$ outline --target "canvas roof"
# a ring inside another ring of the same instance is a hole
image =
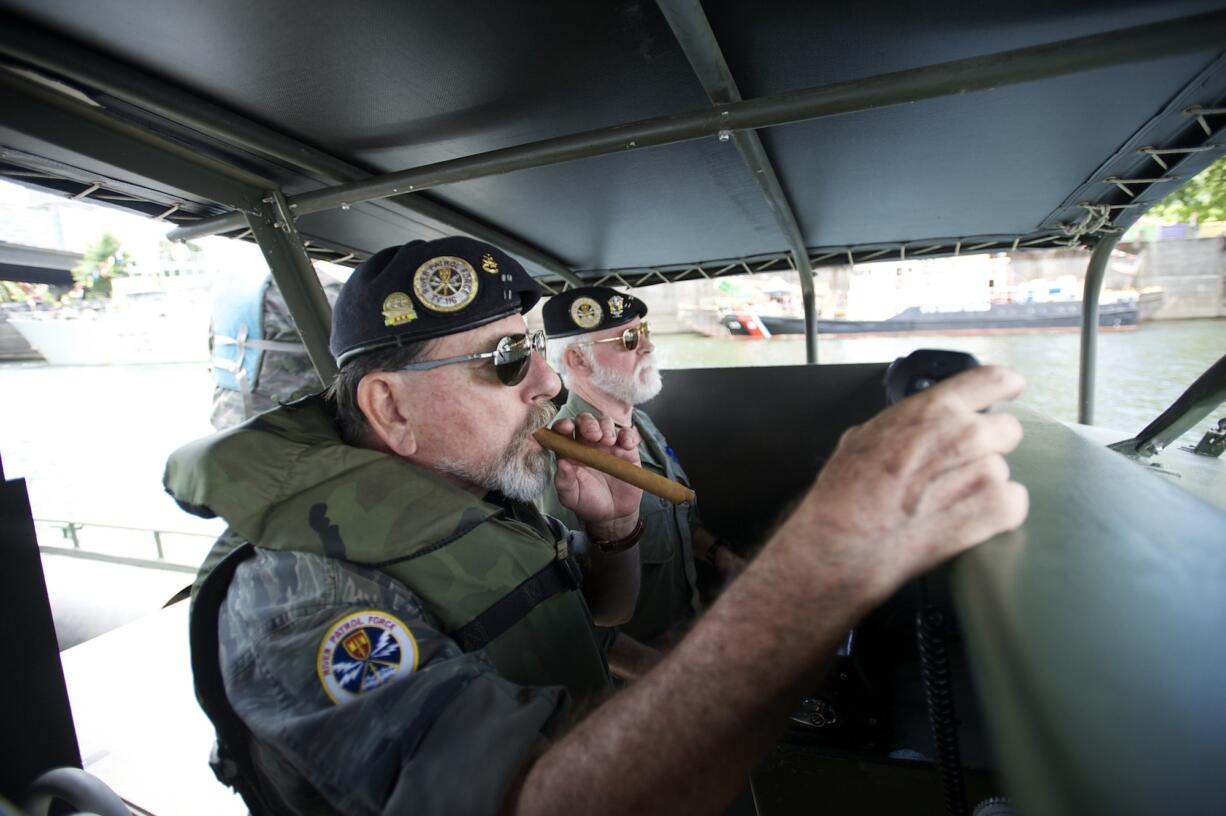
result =
[[[250,2],[169,3],[152,0],[93,0],[87,13],[73,0],[0,0],[0,54],[8,65],[78,90],[103,108],[272,180],[290,196],[366,175],[394,172],[637,121],[710,109],[713,101],[680,37],[656,3],[547,0],[442,4]],[[1101,226],[1122,230],[1148,206],[1221,155],[1223,114],[1196,116],[1189,108],[1216,110],[1226,103],[1226,60],[1221,42],[1173,55],[756,129],[812,264],[1041,246],[1094,238],[1088,204],[1114,205]],[[427,192],[301,216],[298,227],[324,257],[355,259],[389,244],[457,232],[456,224],[477,223],[539,251],[552,265],[517,252],[543,280],[557,280],[557,265],[592,281],[618,270],[629,283],[655,283],[701,266],[703,275],[789,267],[787,234],[734,141],[713,136],[587,157],[433,186]],[[739,96],[749,100],[1222,11],[1224,3],[1187,0],[1156,2],[862,2],[841,7],[795,0],[759,3],[707,0],[700,8]],[[106,180],[117,173],[8,131],[0,113],[0,172],[75,195],[97,180],[105,182],[90,197],[127,186],[128,205],[182,223],[226,210],[154,178]],[[147,102],[156,92],[226,114],[211,117],[221,131],[237,121],[334,160],[358,175],[345,179],[192,126]],[[119,91],[113,77],[126,71],[149,82],[144,94]],[[1108,180],[1169,178],[1122,187]],[[1143,154],[1144,147],[1196,151]]]

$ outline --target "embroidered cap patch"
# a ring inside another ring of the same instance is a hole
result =
[[[417,669],[419,654],[415,639],[402,621],[387,613],[374,610],[364,610],[344,616],[330,626],[321,640],[317,660],[317,672],[326,694],[338,705],[388,684],[399,674],[410,674]]]
[[[472,266],[462,258],[451,256],[440,256],[427,261],[419,266],[413,277],[414,290],[422,304],[434,311],[446,313],[459,311],[473,302],[479,289],[479,282]]]
[[[384,318],[384,325],[391,326],[403,324],[417,319],[417,315],[411,299],[405,292],[393,292],[384,300],[382,311]]]
[[[586,297],[579,297],[571,304],[570,315],[575,325],[581,328],[590,329],[598,326],[603,318],[603,314],[600,304],[592,298]]]

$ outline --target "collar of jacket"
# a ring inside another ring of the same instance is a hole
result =
[[[506,511],[401,458],[373,450],[350,446],[341,442],[330,406],[320,395],[277,408],[229,430],[187,444],[170,455],[164,477],[165,488],[185,510],[206,517],[221,516],[237,534],[256,545],[276,549],[314,551],[332,557],[376,565],[422,550],[436,548],[489,520],[503,516]],[[359,529],[362,535],[345,535]]]

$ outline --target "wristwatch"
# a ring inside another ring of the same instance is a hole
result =
[[[610,541],[602,541],[591,535],[592,542],[604,553],[618,553],[629,549],[637,544],[643,533],[644,525],[641,516],[632,530],[622,538]]]

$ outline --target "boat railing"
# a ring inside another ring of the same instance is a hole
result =
[[[129,565],[195,573],[205,554],[217,536],[213,533],[131,526],[59,519],[34,518],[36,529],[48,530],[51,535],[39,535],[40,552],[85,558]],[[143,554],[134,554],[131,548],[132,541],[144,538],[145,546],[152,544],[151,550],[146,549]],[[48,543],[59,539],[67,543],[63,545]]]

